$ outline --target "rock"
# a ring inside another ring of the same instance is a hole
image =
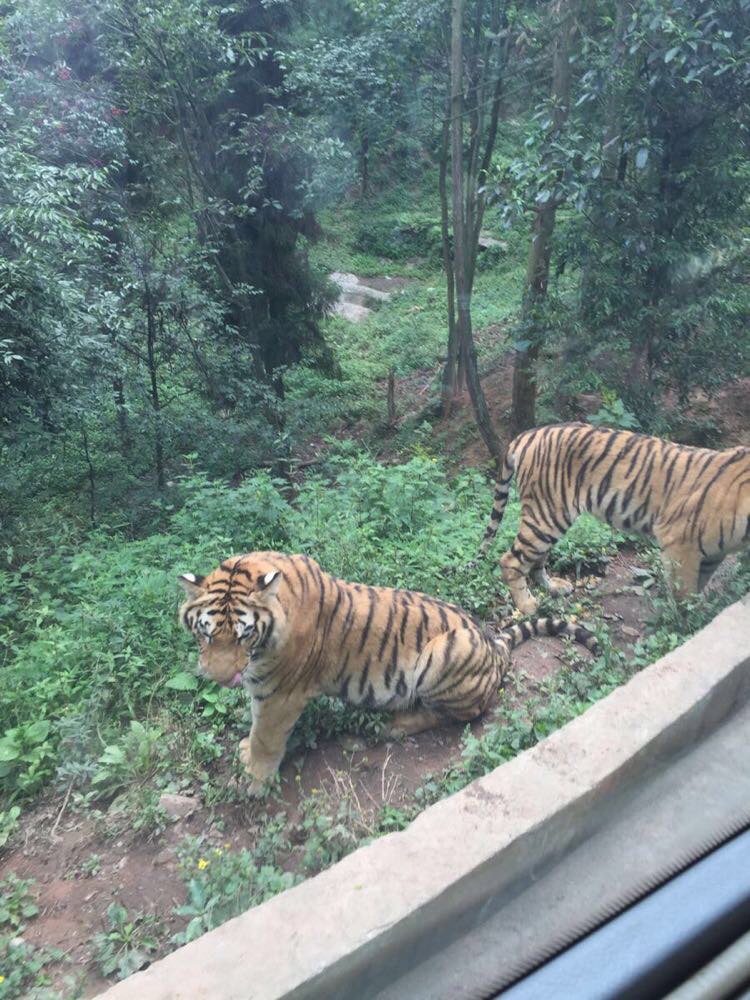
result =
[[[628,637],[637,638],[641,637],[641,633],[638,629],[625,625],[620,626],[620,630],[622,634]]]
[[[174,859],[174,853],[166,847],[153,857],[153,864],[156,866],[160,866],[170,864]]]
[[[380,302],[388,301],[393,293],[368,285],[367,280],[351,273],[341,272],[332,272],[329,277],[340,289],[339,297],[333,307],[335,313],[352,322],[360,322],[372,313],[371,306]]]
[[[167,815],[172,821],[177,821],[186,819],[194,813],[198,807],[198,803],[195,798],[178,794],[164,793],[160,796],[158,805]]]
[[[478,246],[480,250],[496,247],[500,248],[504,251],[508,249],[508,244],[493,237],[486,233],[481,233],[478,242]]]

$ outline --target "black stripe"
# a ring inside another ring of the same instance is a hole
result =
[[[371,659],[369,655],[365,661],[359,683],[359,693],[361,697],[367,683]]]
[[[370,587],[366,587],[367,590],[369,605],[367,618],[361,635],[359,646],[359,652],[362,651],[366,642],[370,629],[374,612],[376,600],[376,592]]]
[[[406,630],[409,618],[409,606],[404,604],[399,632],[401,644],[405,644],[405,638]]]
[[[388,614],[387,620],[384,629],[380,644],[378,649],[377,658],[382,660],[383,652],[388,641],[395,613],[394,602],[392,601]]]

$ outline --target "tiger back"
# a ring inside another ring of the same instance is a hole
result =
[[[468,721],[480,715],[498,691],[515,645],[534,634],[568,635],[595,651],[595,639],[584,629],[551,618],[514,627],[494,638],[460,608],[418,592],[349,583],[326,573],[309,556],[261,552],[230,558],[205,578],[187,574],[179,579],[189,596],[180,610],[181,621],[199,642],[199,670],[222,685],[243,685],[252,699],[253,724],[249,737],[240,743],[240,757],[253,782],[253,793],[279,768],[289,734],[307,702],[319,693],[335,696],[365,707],[394,711],[389,732],[393,736],[416,732],[446,718]]]
[[[531,429],[510,442],[496,487],[493,508],[480,553],[485,554],[500,525],[514,474],[521,506],[521,522],[514,543],[501,560],[503,576],[518,610],[532,615],[538,607],[528,588],[529,577],[556,596],[572,589],[566,581],[547,577],[545,566],[550,550],[582,512],[588,512],[618,529],[653,535],[660,545],[665,565],[680,596],[700,590],[726,555],[745,546],[750,538],[750,448],[739,447],[721,451],[691,447],[628,431],[600,428],[579,422]]]

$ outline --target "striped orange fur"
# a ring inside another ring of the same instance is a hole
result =
[[[680,597],[701,589],[724,557],[750,541],[750,449],[741,447],[720,451],[678,445],[655,437],[574,423],[534,428],[517,436],[509,445],[495,491],[494,505],[479,554],[485,554],[501,523],[514,474],[521,505],[521,525],[510,549],[501,559],[503,576],[517,608],[524,614],[534,614],[538,605],[528,589],[529,576],[554,595],[571,591],[570,583],[548,577],[544,568],[550,550],[582,512],[588,512],[619,529],[653,535],[661,547],[663,559]]]
[[[308,700],[319,694],[336,696],[363,706],[394,710],[389,732],[393,736],[417,732],[445,718],[468,721],[481,715],[495,695],[510,664],[510,651],[520,642],[536,634],[569,636],[595,652],[597,642],[589,631],[554,618],[516,625],[493,636],[460,608],[417,592],[349,583],[326,573],[312,558],[275,552],[258,552],[229,558],[204,578],[187,574],[179,579],[189,596],[180,610],[181,621],[199,640],[199,669],[221,684],[242,684],[252,699],[253,724],[249,737],[240,743],[240,757],[253,782],[250,790],[257,793],[263,781],[276,772],[284,753],[288,736]]]

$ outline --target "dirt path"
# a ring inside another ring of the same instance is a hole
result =
[[[195,810],[189,817],[172,823],[156,842],[140,841],[125,834],[113,840],[106,833],[106,825],[86,812],[65,811],[58,822],[63,797],[51,799],[24,816],[22,829],[0,860],[0,879],[12,874],[36,880],[40,912],[22,934],[28,943],[60,948],[85,980],[84,996],[93,996],[107,985],[92,963],[91,937],[104,928],[107,907],[116,900],[133,913],[154,913],[161,919],[160,936],[165,941],[186,922],[172,913],[185,899],[184,885],[178,869],[176,849],[186,836],[208,833],[209,845],[231,850],[254,847],[261,815],[267,811],[284,811],[293,843],[284,867],[299,871],[302,846],[294,844],[294,831],[304,816],[304,804],[316,799],[332,812],[345,811],[359,838],[371,834],[382,806],[401,807],[414,803],[414,794],[430,774],[437,774],[459,757],[463,727],[454,724],[403,741],[369,746],[359,741],[330,741],[287,760],[283,766],[280,799],[262,804],[222,804],[211,809],[195,798]],[[607,575],[587,593],[609,624],[614,642],[626,650],[642,632],[647,613],[645,599],[632,572],[638,561],[633,554],[621,553],[609,564]],[[545,682],[562,669],[561,643],[541,638],[524,645],[514,653],[513,673],[505,695],[511,708],[540,693]],[[228,778],[221,766],[213,777],[219,784]],[[58,966],[59,979],[70,972],[71,964]],[[479,734],[486,720],[472,727]]]

